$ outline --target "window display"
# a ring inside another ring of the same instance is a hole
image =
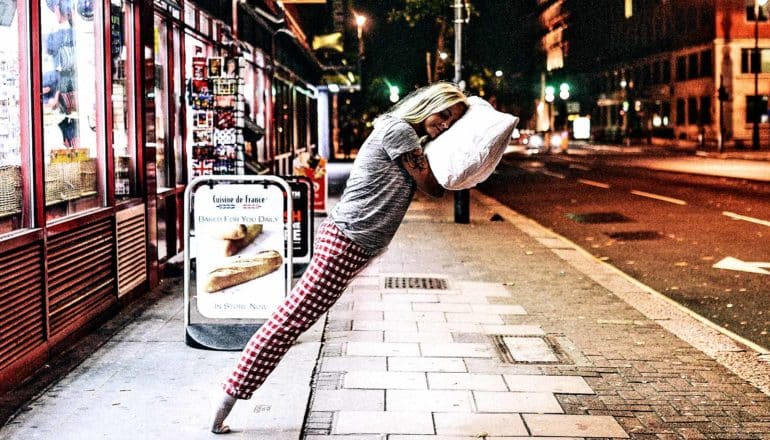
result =
[[[129,143],[129,130],[132,128],[128,121],[132,120],[133,110],[129,100],[130,94],[126,75],[126,71],[131,71],[130,60],[128,55],[131,51],[126,45],[126,32],[130,29],[131,3],[125,3],[121,0],[112,0],[110,7],[110,33],[112,65],[112,130],[113,138],[112,142],[115,171],[114,175],[115,195],[118,200],[137,196],[136,181],[136,155],[135,150]]]
[[[4,43],[0,48],[0,234],[20,228],[22,203],[22,154],[28,154],[28,151],[21,151],[21,132],[20,89],[19,82],[20,74],[18,14],[15,7],[13,10],[6,9],[0,24],[0,37]]]
[[[189,97],[188,101],[191,109],[192,121],[192,156],[190,176],[209,175],[244,174],[243,130],[244,124],[243,71],[245,64],[243,57],[207,57],[197,56],[192,59],[192,77],[188,81]]]
[[[160,193],[171,189],[169,162],[170,158],[166,150],[166,127],[168,107],[167,101],[168,97],[168,74],[167,55],[168,51],[167,42],[168,29],[165,21],[160,17],[155,15],[155,45],[154,50],[155,62],[154,71],[155,127],[155,139],[157,192]]]
[[[41,5],[42,53],[42,86],[45,162],[45,186],[47,213],[49,219],[100,206],[98,182],[97,141],[96,125],[95,28],[91,3],[76,7],[71,0],[44,0]]]

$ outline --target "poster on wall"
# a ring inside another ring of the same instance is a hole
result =
[[[291,277],[291,255],[288,251],[286,240],[285,197],[284,191],[278,185],[254,184],[217,184],[200,186],[195,192],[195,209],[193,222],[196,242],[196,289],[198,310],[204,317],[220,319],[267,319],[288,292],[287,277]]]
[[[245,175],[244,162],[244,140],[243,136],[244,118],[243,92],[244,80],[242,74],[244,63],[241,57],[194,57],[192,61],[192,75],[188,80],[188,101],[191,108],[191,119],[192,135],[187,138],[191,140],[190,176],[194,177],[204,175]]]
[[[310,179],[313,185],[313,195],[314,205],[313,209],[315,213],[326,214],[327,210],[326,203],[328,195],[328,177],[326,167],[326,160],[318,155],[312,155],[306,152],[302,152],[294,160],[293,168],[294,170],[294,175],[306,177]]]
[[[312,182],[309,178],[302,176],[284,176],[291,189],[292,201],[292,225],[293,259],[293,263],[309,263],[312,256],[313,230],[313,186]]]

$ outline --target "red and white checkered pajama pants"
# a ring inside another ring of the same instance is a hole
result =
[[[320,225],[314,244],[314,253],[308,267],[289,295],[270,317],[251,338],[242,352],[241,357],[236,366],[223,386],[226,393],[239,399],[249,399],[268,377],[298,337],[311,326],[336,302],[352,279],[366,266],[372,255],[343,235],[329,219]]]

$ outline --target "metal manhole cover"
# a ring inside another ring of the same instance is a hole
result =
[[[621,232],[607,233],[608,237],[617,240],[625,241],[644,240],[653,240],[661,238],[662,234],[656,231],[628,231],[626,232]]]
[[[558,343],[555,339],[548,336],[543,337],[523,336],[490,335],[493,345],[503,361],[507,363],[518,364],[572,364],[571,360],[560,347]]]
[[[617,212],[595,212],[593,213],[584,213],[580,214],[570,213],[566,214],[567,217],[579,223],[591,224],[606,223],[614,223],[631,222],[631,219]]]
[[[430,277],[384,277],[384,289],[415,289],[438,290],[448,290],[447,279]]]

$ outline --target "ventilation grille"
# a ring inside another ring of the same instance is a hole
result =
[[[50,326],[51,334],[55,335],[73,323],[88,321],[97,313],[103,310],[115,300],[114,289],[115,278],[113,266],[115,259],[112,238],[113,227],[110,218],[82,227],[77,230],[52,237],[48,245],[48,289]]]
[[[43,291],[42,246],[38,243],[29,245],[0,254],[0,286],[0,371],[10,364],[45,342],[44,297]]]
[[[118,279],[118,296],[124,295],[145,281],[147,277],[146,254],[146,229],[144,215],[144,205],[139,205],[117,213],[116,220]]]
[[[422,277],[385,277],[383,287],[386,289],[414,289],[437,290],[444,290],[448,289],[447,280],[442,278]]]

